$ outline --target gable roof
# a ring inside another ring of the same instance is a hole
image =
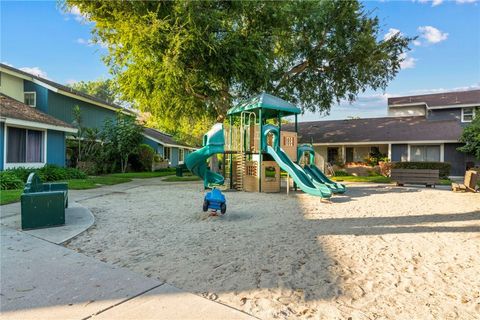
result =
[[[388,142],[425,141],[447,141],[452,142],[457,141],[462,132],[462,128],[459,122],[455,120],[433,121],[425,119],[425,117],[385,117],[381,118],[374,118],[324,121],[302,122],[298,123],[298,127],[299,143],[306,143],[322,144],[337,143]],[[282,129],[293,131],[294,127],[293,124],[285,124]]]
[[[430,94],[409,96],[397,97],[393,97],[388,99],[388,106],[391,107],[403,106],[416,105],[426,105],[430,108],[453,106],[462,105],[480,105],[480,90],[469,90],[467,91],[447,92]]]
[[[133,112],[120,106],[116,104],[108,102],[104,100],[91,95],[86,94],[82,92],[75,90],[69,87],[52,81],[38,76],[4,64],[0,63],[0,67],[4,71],[10,72],[21,76],[25,79],[25,78],[49,89],[59,93],[83,100],[102,107],[106,107],[111,109],[120,110],[127,113],[131,113]]]
[[[196,149],[183,143],[178,142],[170,135],[155,129],[151,128],[144,128],[144,136],[165,146],[181,147],[185,148],[194,149]]]
[[[26,126],[30,125],[34,127],[40,127],[37,125],[41,123],[41,127],[49,129],[62,131],[75,133],[78,130],[69,124],[44,113],[33,107],[29,106],[3,94],[0,94],[0,120],[7,123],[20,125],[21,124]]]

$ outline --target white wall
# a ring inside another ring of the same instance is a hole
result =
[[[1,93],[19,101],[24,102],[24,83],[23,79],[15,77],[4,72],[0,72],[0,93]]]

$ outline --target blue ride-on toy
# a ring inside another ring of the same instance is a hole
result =
[[[213,187],[212,191],[208,192],[205,196],[203,206],[203,211],[205,212],[209,210],[207,209],[210,209],[214,211],[220,210],[221,213],[224,214],[226,213],[226,199],[219,189]]]

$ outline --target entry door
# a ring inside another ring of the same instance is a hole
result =
[[[346,162],[353,162],[354,148],[352,147],[348,147],[345,149],[346,155]]]

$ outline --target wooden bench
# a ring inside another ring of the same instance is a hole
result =
[[[67,183],[42,183],[39,177],[34,173],[30,173],[21,197],[21,223],[22,229],[31,229],[65,225],[65,210],[68,206],[68,187]]]
[[[398,186],[402,186],[405,184],[423,184],[429,187],[434,186],[439,183],[439,170],[421,169],[397,169],[393,168],[391,171],[391,177],[393,181],[395,181]]]
[[[461,191],[472,192],[476,192],[477,188],[477,183],[479,175],[479,173],[475,171],[471,170],[467,170],[465,174],[464,183],[462,184],[452,183],[451,187],[453,191]]]

